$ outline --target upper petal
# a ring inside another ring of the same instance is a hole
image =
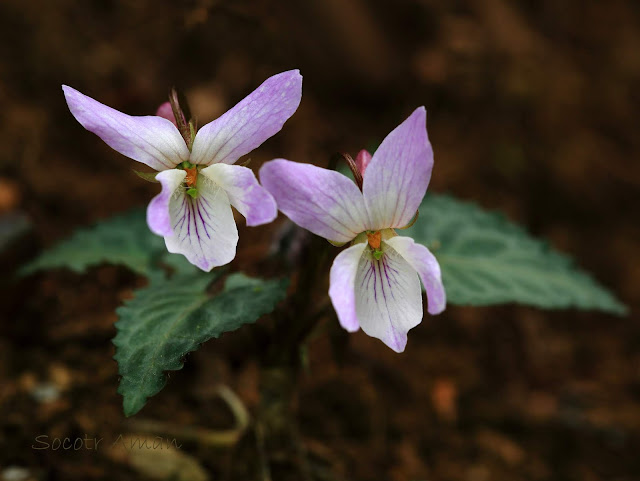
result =
[[[209,271],[214,267],[224,265],[234,260],[238,238],[238,234],[228,197],[224,190],[212,182],[204,176],[198,176],[198,195],[195,199],[182,192],[172,197],[169,205],[172,234],[165,237],[165,243],[169,252],[183,254],[193,264],[205,271]]]
[[[403,227],[411,221],[425,194],[430,180],[433,163],[433,153],[426,129],[426,112],[424,107],[420,107],[386,137],[374,154],[367,168],[363,184],[363,191],[367,207],[373,223],[373,229]]]
[[[260,170],[260,179],[263,185],[274,197],[280,210],[295,223],[312,232],[334,242],[348,242],[367,229],[367,215],[363,197],[355,183],[340,173],[308,164],[297,163],[282,159],[275,159],[264,164]]]
[[[171,169],[160,172],[156,175],[156,179],[161,183],[162,191],[151,200],[147,209],[147,222],[151,231],[158,235],[167,236],[172,235],[172,225],[169,212],[169,206],[171,198],[176,194],[186,176],[186,171],[178,169]]]
[[[88,130],[99,136],[102,140],[115,150],[128,157],[145,164],[159,171],[173,168],[181,162],[189,159],[189,151],[182,137],[177,129],[169,120],[156,116],[130,116],[109,107],[85,95],[70,87],[63,85],[63,90],[69,109],[79,123]]]
[[[301,101],[302,89],[302,77],[297,69],[271,76],[259,87],[219,118],[203,126],[197,133],[192,147],[191,162],[197,164],[207,164],[220,163],[233,164],[237,159],[253,150],[279,131],[285,122],[293,115]]]
[[[223,164],[214,164],[199,171],[224,189],[231,203],[246,219],[249,226],[256,226],[272,222],[277,216],[277,205],[271,194],[259,184],[252,170],[247,167]]]
[[[421,322],[423,316],[422,303],[422,294],[417,273],[393,248],[387,247],[380,259],[376,260],[367,252],[361,257],[355,282],[356,304],[356,313],[361,327],[366,334],[379,339],[396,352],[404,351],[407,341],[407,332]]]
[[[360,326],[356,312],[355,287],[356,276],[360,262],[367,244],[365,243],[358,243],[341,252],[335,259],[332,265],[330,273],[330,284],[329,295],[338,316],[339,321],[343,328],[350,332],[354,332],[358,330]]]
[[[418,272],[426,291],[428,303],[428,312],[433,315],[441,313],[446,308],[446,293],[441,278],[441,272],[439,264],[435,257],[426,246],[416,243],[412,238],[406,237],[398,236],[384,241],[392,247]]]

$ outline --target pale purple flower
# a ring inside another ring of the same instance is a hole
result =
[[[189,146],[177,126],[169,104],[161,104],[156,116],[130,116],[102,104],[68,86],[62,87],[71,112],[81,125],[97,135],[111,147],[126,156],[145,164],[159,172],[155,178],[161,183],[162,191],[149,203],[146,221],[153,232],[164,237],[168,252],[183,254],[193,264],[205,271],[228,263],[235,258],[238,234],[231,207],[232,205],[245,217],[250,227],[272,222],[277,215],[277,207],[271,194],[259,184],[253,172],[247,167],[232,165],[242,156],[253,150],[279,131],[296,110],[301,100],[302,77],[297,69],[273,76],[222,116],[199,129]]]
[[[398,236],[394,229],[404,227],[412,221],[428,187],[433,164],[433,153],[426,129],[426,110],[422,106],[386,137],[372,157],[364,150],[357,156],[356,164],[363,175],[362,192],[353,181],[340,173],[315,166],[278,159],[266,163],[260,170],[261,182],[275,198],[281,211],[297,224],[335,244],[352,243],[337,256],[331,269],[329,294],[342,326],[352,333],[361,327],[366,334],[381,340],[396,352],[405,350],[408,331],[422,321],[423,313],[420,278],[427,293],[428,313],[437,314],[445,310],[446,298],[438,262],[428,248],[407,237]]]

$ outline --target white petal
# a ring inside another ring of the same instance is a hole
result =
[[[319,236],[337,243],[349,242],[368,228],[367,212],[362,194],[354,182],[338,172],[307,164],[293,162],[283,159],[275,159],[264,164],[260,170],[260,179],[262,184],[274,197],[280,210],[295,223]]]
[[[198,132],[193,144],[191,159],[191,163],[208,165],[219,163],[233,164],[237,159],[255,149],[269,138],[279,132],[284,124],[295,112],[301,100],[302,90],[302,77],[297,69],[272,76],[253,92],[219,118],[203,126]]]
[[[224,189],[228,196],[231,203],[246,219],[249,226],[261,225],[272,222],[277,216],[277,207],[273,196],[263,187],[259,184],[252,170],[247,167],[223,164],[214,164],[201,170],[200,173],[206,176]]]
[[[68,86],[62,86],[69,109],[79,123],[86,129],[97,135],[113,149],[130,158],[145,164],[159,171],[173,168],[181,162],[189,159],[189,151],[177,128],[167,119],[156,116],[130,116],[109,107],[91,98]]]
[[[350,332],[355,332],[360,328],[356,311],[355,288],[356,276],[360,262],[367,244],[365,243],[359,243],[341,252],[335,259],[331,268],[330,275],[330,284],[329,295],[338,316],[339,321],[343,328]]]
[[[363,185],[363,193],[372,224],[371,229],[395,228],[407,225],[414,216],[425,194],[431,175],[433,163],[433,153],[426,129],[426,112],[424,107],[420,107],[386,137],[374,154],[366,169]]]
[[[198,195],[195,199],[183,192],[174,195],[170,202],[170,215],[173,234],[164,238],[169,252],[183,254],[193,264],[205,271],[209,271],[214,267],[224,265],[234,260],[238,238],[238,233],[228,197],[223,189],[212,182],[204,176],[198,175]]]
[[[156,178],[161,184],[163,190],[150,201],[147,211],[147,222],[151,231],[157,235],[168,236],[172,234],[172,228],[169,205],[172,198],[176,195],[176,191],[181,188],[183,182],[186,176],[186,171],[178,169],[169,169],[156,174]]]
[[[426,291],[428,303],[428,312],[433,315],[441,313],[446,308],[446,293],[442,282],[440,266],[434,255],[423,245],[417,243],[411,238],[407,237],[397,236],[386,241],[387,245],[391,246],[418,272]]]
[[[422,303],[422,295],[418,273],[392,248],[387,246],[383,255],[379,260],[375,260],[368,249],[360,260],[356,277],[356,313],[361,327],[366,334],[381,340],[392,349],[397,352],[403,352],[407,342],[407,332],[421,322],[423,316]]]

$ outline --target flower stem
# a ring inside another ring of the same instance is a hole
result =
[[[312,237],[300,256],[300,269],[294,293],[286,304],[274,314],[275,325],[270,337],[269,347],[262,362],[260,377],[260,390],[261,394],[256,432],[259,444],[259,450],[264,452],[268,465],[273,471],[273,479],[281,479],[275,471],[276,469],[295,470],[298,475],[297,479],[304,481],[312,479],[301,440],[297,428],[294,415],[298,382],[301,369],[301,348],[320,320],[326,304],[326,288],[319,288],[326,280],[329,244],[319,237]],[[263,468],[263,478],[267,474]]]

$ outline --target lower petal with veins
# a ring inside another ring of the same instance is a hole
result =
[[[417,272],[391,247],[384,245],[384,253],[378,261],[371,255],[370,250],[366,250],[360,259],[355,279],[355,304],[357,317],[361,327],[365,333],[382,341],[396,352],[404,351],[407,341],[407,332],[420,323],[423,316],[421,287]]]
[[[235,257],[238,238],[238,233],[228,196],[223,189],[201,174],[198,178],[198,195],[194,198],[181,191],[175,194],[170,201],[169,207],[171,223],[173,234],[165,237],[165,243],[169,252],[183,254],[193,264],[205,271],[209,271],[215,267],[227,264]]]

